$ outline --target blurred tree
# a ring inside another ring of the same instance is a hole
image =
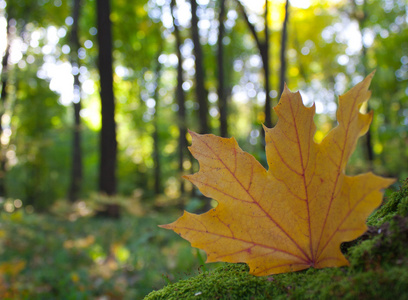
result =
[[[74,70],[74,83],[73,90],[74,99],[72,100],[74,111],[73,139],[72,148],[72,158],[71,181],[68,196],[69,200],[73,202],[77,200],[81,190],[82,176],[82,164],[81,141],[81,120],[80,116],[81,104],[81,84],[79,78],[80,63],[79,62],[78,52],[80,47],[79,34],[78,35],[79,27],[79,20],[81,5],[81,0],[73,0],[72,13],[73,22],[71,30],[70,43],[71,47],[70,62]]]
[[[205,133],[209,133],[210,130],[208,120],[208,92],[205,87],[205,73],[203,59],[204,61],[202,47],[200,41],[199,31],[198,24],[198,6],[196,0],[190,0],[191,8],[191,27],[192,39],[194,46],[195,68],[195,81],[196,85],[195,89],[197,102],[198,102],[199,106],[198,110],[199,114],[199,132],[204,134]]]
[[[367,46],[365,42],[365,25],[367,17],[366,1],[364,0],[358,5],[356,1],[352,0],[351,2],[352,6],[352,10],[351,19],[356,19],[358,23],[361,37],[361,49],[360,62],[357,69],[364,77],[368,75],[367,64]],[[371,171],[373,168],[374,158],[374,154],[372,144],[372,128],[370,127],[364,137],[365,152],[365,156],[368,164],[368,167]],[[367,102],[367,111],[370,111],[371,102]]]
[[[156,62],[155,77],[155,83],[153,99],[155,100],[155,110],[153,118],[154,131],[153,132],[153,148],[154,170],[154,192],[156,196],[162,193],[161,172],[160,144],[158,118],[159,120],[159,109],[160,97],[159,93],[161,73],[161,69],[162,65],[159,62],[159,58],[162,53],[162,48],[161,46],[157,56]]]
[[[225,33],[225,27],[224,23],[225,15],[225,0],[219,0],[219,10],[218,23],[219,23],[217,44],[218,46],[217,57],[218,79],[218,104],[220,119],[220,136],[224,137],[228,137],[228,124],[227,119],[228,113],[226,89],[225,85],[224,70],[225,70],[223,41]]]
[[[109,0],[97,0],[97,25],[98,33],[97,33],[99,49],[98,64],[100,79],[101,115],[100,156],[99,190],[108,195],[114,195],[116,192],[116,170],[117,148],[116,133],[115,110],[115,105],[113,87],[112,46],[112,40],[110,14],[111,13]],[[111,204],[107,206],[102,214],[111,217],[119,218],[119,206]]]
[[[370,105],[375,111],[372,128],[371,128],[374,157],[374,168],[384,171],[391,176],[399,176],[404,177],[408,176],[408,146],[408,132],[407,128],[408,120],[408,92],[406,88],[408,83],[408,22],[406,18],[407,5],[402,1],[364,1],[364,6],[359,6],[357,12],[362,16],[363,10],[366,14],[362,30],[364,34],[364,44],[366,48],[366,67],[370,70],[376,69],[376,74],[373,79],[371,87],[373,98]]]
[[[250,30],[258,48],[261,57],[264,76],[265,93],[266,99],[265,98],[264,115],[264,125],[270,128],[272,125],[271,109],[270,84],[271,78],[269,68],[270,68],[269,51],[269,32],[268,17],[269,15],[268,0],[265,0],[264,21],[264,40],[262,41],[259,36],[256,30],[254,24],[250,20],[242,3],[238,0],[237,1],[238,5],[243,16]]]
[[[178,155],[178,168],[179,174],[182,174],[184,169],[183,164],[186,156],[185,152],[187,147],[187,142],[186,138],[187,130],[185,103],[185,96],[184,91],[182,86],[184,81],[183,78],[183,58],[181,50],[182,43],[179,28],[177,17],[179,12],[176,15],[176,4],[175,0],[171,0],[171,9],[173,16],[173,21],[174,33],[176,40],[176,53],[178,61],[177,66],[177,77],[176,96],[178,108],[178,126],[179,132]],[[185,190],[184,181],[185,180],[181,179],[180,184],[180,192],[184,193]]]
[[[56,199],[65,196],[65,190],[60,188],[65,184],[64,178],[68,169],[68,132],[62,118],[66,113],[66,108],[58,104],[58,95],[50,90],[48,82],[34,76],[38,66],[33,64],[32,68],[21,70],[16,74],[15,99],[12,121],[13,125],[12,129],[13,134],[11,143],[18,161],[14,159],[13,166],[8,173],[7,180],[8,196],[22,199],[25,205],[31,205],[40,210],[47,210]]]
[[[98,36],[94,25],[97,14],[94,1],[81,1],[81,17],[78,21],[74,14],[74,1],[52,1],[9,0],[6,7],[7,15],[0,10],[0,24],[4,32],[7,19],[13,20],[14,31],[9,63],[5,64],[6,47],[2,45],[2,85],[7,79],[1,100],[6,99],[6,111],[2,118],[2,142],[7,155],[6,187],[8,197],[14,197],[44,209],[54,200],[65,196],[75,180],[70,180],[73,140],[73,113],[82,124],[83,174],[82,196],[102,188],[98,186],[98,159],[97,140],[101,114],[94,114],[103,102],[102,115],[109,115],[111,127],[109,147],[117,148],[117,156],[106,156],[107,147],[101,147],[105,158],[100,163],[110,163],[111,179],[106,181],[111,191],[128,195],[137,194],[138,189],[144,189],[143,198],[148,199],[160,190],[172,199],[189,190],[189,186],[179,185],[180,175],[193,165],[188,156],[186,136],[187,125],[202,130],[197,112],[199,108],[196,94],[200,80],[193,79],[201,72],[193,59],[202,57],[203,88],[209,90],[199,94],[208,102],[205,112],[209,129],[219,125],[213,116],[219,111],[220,135],[234,135],[241,145],[262,160],[265,151],[259,148],[261,136],[259,122],[272,123],[271,102],[278,98],[279,91],[271,90],[272,86],[280,87],[284,80],[270,69],[282,60],[281,74],[286,76],[290,89],[300,89],[306,103],[316,102],[317,142],[334,126],[337,96],[359,81],[363,75],[375,69],[370,106],[375,112],[371,129],[371,148],[373,152],[373,167],[378,172],[392,176],[408,176],[407,115],[408,34],[405,3],[401,1],[369,0],[265,2],[232,1],[220,0],[216,2],[188,1],[165,1],[153,0],[138,2],[115,1],[111,3],[112,49],[100,45],[101,52],[112,52],[106,61],[100,56],[99,66],[109,67],[110,78],[102,78],[107,73],[101,71],[101,94],[111,94],[111,108],[106,109],[105,103],[91,90],[98,80],[97,63],[98,50],[97,39],[105,40],[102,23]],[[71,101],[62,101],[63,95],[55,86],[62,81],[71,88],[69,81],[74,80],[76,96],[82,91],[81,105],[71,105]],[[367,168],[367,143],[358,145],[349,173]],[[193,47],[192,30],[193,22],[197,22],[195,38],[197,47]],[[285,15],[285,4],[290,5],[290,26]],[[72,38],[79,25],[78,42],[73,43]],[[70,75],[71,66],[82,71]],[[60,79],[61,65],[67,66]],[[108,123],[103,118],[102,131]],[[270,47],[281,43],[286,47]],[[194,53],[201,47],[201,54]]]
[[[0,112],[0,137],[2,137],[4,130],[2,122],[2,118],[6,111],[8,92],[7,94],[8,82],[8,70],[10,51],[11,38],[10,25],[11,17],[7,15],[6,31],[7,35],[5,52],[2,58],[2,62],[1,77],[1,90],[0,99],[1,103]],[[6,169],[6,165],[7,161],[6,157],[7,145],[4,145],[3,141],[0,141],[0,197],[6,197],[6,187],[5,183]]]
[[[281,96],[283,92],[286,79],[286,54],[287,34],[287,30],[289,14],[289,0],[286,0],[285,7],[285,14],[283,23],[282,27],[281,40],[280,63],[281,63],[280,71],[279,94],[277,95]]]
[[[7,74],[7,117],[8,145],[7,149],[8,165],[8,172],[6,176],[7,196],[22,199],[23,203],[32,205],[41,210],[47,209],[52,202],[59,198],[64,196],[62,192],[65,188],[66,155],[64,151],[66,135],[63,116],[66,112],[65,108],[58,103],[58,97],[56,93],[50,90],[47,73],[43,65],[55,59],[55,55],[58,51],[58,47],[44,48],[51,38],[51,33],[56,27],[63,24],[67,7],[66,2],[59,5],[45,5],[36,1],[19,0],[3,2],[10,29],[10,53]]]

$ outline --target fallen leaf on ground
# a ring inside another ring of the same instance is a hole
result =
[[[186,212],[175,222],[161,227],[173,230],[196,247],[207,251],[207,262],[244,262],[249,265],[251,273],[258,276],[302,270],[310,267],[319,268],[344,266],[349,264],[340,250],[340,243],[358,238],[367,230],[366,219],[382,200],[382,190],[395,181],[377,176],[370,172],[355,176],[345,176],[346,164],[356,146],[358,138],[367,132],[372,119],[372,112],[365,114],[359,112],[360,106],[369,99],[371,93],[367,90],[374,74],[372,73],[340,98],[337,114],[338,125],[319,144],[313,140],[316,129],[314,122],[315,107],[304,107],[299,93],[292,93],[286,87],[278,104],[274,109],[279,119],[276,126],[271,129],[265,127],[266,152],[269,169],[265,169],[254,157],[240,149],[234,138],[223,138],[212,135],[201,135],[191,132],[192,140],[191,152],[200,164],[200,172],[185,177],[198,187],[203,194],[218,201],[217,207],[201,215]]]

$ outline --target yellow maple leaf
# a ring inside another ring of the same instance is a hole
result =
[[[338,125],[318,144],[313,139],[316,129],[313,121],[315,107],[306,108],[303,104],[299,92],[293,94],[286,87],[278,105],[274,108],[279,118],[276,126],[271,129],[265,128],[266,152],[269,167],[268,171],[252,156],[240,149],[234,138],[222,138],[212,135],[201,135],[191,132],[192,140],[191,152],[200,164],[200,172],[185,177],[198,187],[203,194],[218,201],[217,207],[201,215],[186,212],[175,222],[161,227],[173,230],[196,247],[207,251],[207,261],[244,262],[250,266],[250,273],[259,276],[301,270],[311,267],[318,268],[342,266],[350,264],[340,251],[340,244],[357,238],[366,231],[366,218],[382,201],[382,190],[395,181],[369,173],[353,176],[344,175],[346,164],[356,145],[358,138],[367,132],[372,119],[372,113],[364,114],[359,112],[361,104],[367,101],[371,93],[367,90],[374,73],[370,75],[344,95],[340,96],[337,114]]]

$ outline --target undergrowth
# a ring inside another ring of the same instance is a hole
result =
[[[149,292],[164,285],[168,279],[174,281],[176,278],[186,278],[194,274],[185,274],[185,270],[197,270],[199,263],[195,249],[191,248],[187,242],[168,235],[156,226],[170,221],[175,216],[153,213],[136,216],[125,215],[119,220],[112,220],[88,217],[78,217],[73,209],[68,216],[65,205],[56,216],[46,214],[28,213],[22,208],[11,213],[0,212],[0,298],[13,300],[28,299],[142,299]],[[161,274],[170,274],[169,279]]]

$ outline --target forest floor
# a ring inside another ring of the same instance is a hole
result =
[[[146,299],[288,299],[327,299],[331,298],[354,299],[408,299],[408,258],[406,250],[408,246],[408,180],[404,186],[385,200],[385,204],[368,219],[369,231],[354,242],[343,244],[343,251],[350,261],[352,266],[343,268],[311,269],[305,271],[262,277],[250,276],[246,264],[204,264],[203,254],[172,232],[161,229],[157,225],[172,222],[180,215],[181,211],[164,209],[159,212],[153,209],[129,211],[117,220],[96,218],[83,213],[86,208],[80,201],[75,208],[57,203],[51,213],[44,214],[29,212],[23,207],[10,212],[0,211],[0,299],[142,299],[147,295]]]
[[[167,282],[180,280],[199,273],[199,266],[203,263],[200,253],[175,234],[160,228],[156,225],[168,223],[177,218],[181,212],[162,213],[146,212],[135,215],[125,215],[119,220],[102,219],[93,217],[80,217],[72,212],[68,214],[65,205],[56,209],[57,213],[51,214],[27,213],[23,207],[11,213],[3,211],[0,215],[0,299],[142,299],[152,290],[162,288]]]

